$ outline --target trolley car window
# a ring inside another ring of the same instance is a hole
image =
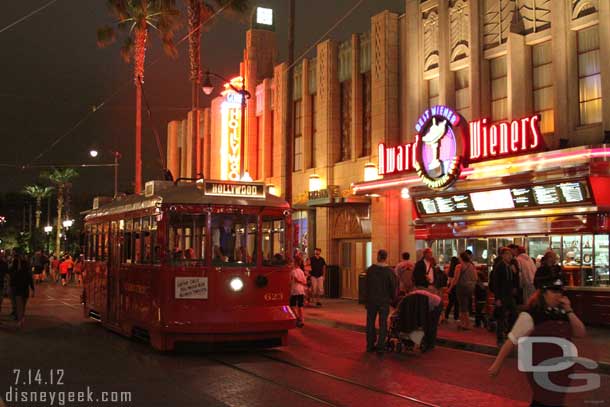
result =
[[[101,260],[104,261],[108,260],[109,244],[109,224],[105,222],[102,226],[102,255]]]
[[[174,213],[170,213],[168,233],[168,248],[169,257],[172,262],[199,263],[206,261],[206,236],[207,214]]]
[[[257,241],[258,234],[257,217],[254,215],[230,214],[212,214],[212,233],[213,255],[212,260],[213,264],[222,264],[226,266],[236,266],[253,265],[256,263]]]
[[[284,218],[280,216],[275,217],[267,216],[263,216],[263,266],[269,266],[282,265],[286,264],[285,241],[285,222]]]
[[[123,248],[122,253],[122,263],[126,263],[131,264],[133,257],[132,241],[133,227],[133,219],[128,219],[124,221],[123,243],[122,248]]]

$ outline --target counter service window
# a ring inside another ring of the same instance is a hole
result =
[[[263,265],[268,266],[282,265],[286,264],[285,241],[285,223],[284,218],[280,216],[275,217],[267,216],[263,216]]]
[[[254,215],[228,214],[212,214],[212,262],[214,265],[233,266],[252,266],[256,264],[257,242],[258,231],[257,230],[257,217]]]
[[[196,264],[205,262],[206,256],[205,248],[207,221],[207,214],[170,213],[168,232],[168,249],[167,247],[168,258],[171,262],[176,263]]]

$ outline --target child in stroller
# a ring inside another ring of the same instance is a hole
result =
[[[395,312],[391,315],[386,344],[387,349],[390,351],[402,352],[403,348],[407,350],[412,351],[417,348],[423,353],[433,348],[435,344],[438,324],[442,308],[441,298],[437,295],[423,289],[418,289],[407,294],[399,303]]]

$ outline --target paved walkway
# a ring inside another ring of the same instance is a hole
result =
[[[353,300],[339,299],[325,299],[321,308],[305,308],[305,321],[314,323],[361,332],[365,332],[366,320],[366,314],[363,306]],[[456,324],[450,316],[449,323],[439,325],[437,343],[442,346],[472,351],[480,353],[495,355],[497,350],[495,333],[490,332],[483,328],[474,328],[470,331],[458,331]],[[610,329],[598,327],[587,327],[587,337],[574,340],[580,355],[597,361],[600,365],[600,369],[605,373],[610,373]]]

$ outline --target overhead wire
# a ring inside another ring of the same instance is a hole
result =
[[[48,7],[57,1],[58,0],[51,0],[51,1],[47,3],[39,8],[29,13],[23,17],[4,27],[0,29],[0,34],[6,31],[31,17],[37,13]]]

